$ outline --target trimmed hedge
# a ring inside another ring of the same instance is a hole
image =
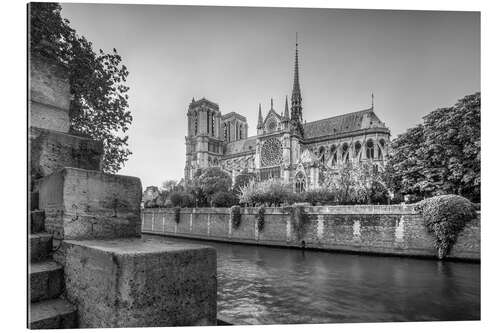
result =
[[[459,234],[470,221],[476,217],[476,213],[474,205],[466,198],[456,195],[443,195],[425,199],[417,204],[418,209],[421,211],[427,231],[435,235],[435,245],[438,250],[438,258],[443,259],[449,253]]]

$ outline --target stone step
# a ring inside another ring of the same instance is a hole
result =
[[[31,329],[60,329],[77,328],[77,311],[76,307],[64,299],[57,298],[49,300],[33,303],[30,304],[30,311],[28,327]]]
[[[42,261],[50,257],[50,254],[52,250],[52,235],[48,233],[38,233],[29,235],[30,241],[30,262],[35,262]]]
[[[57,297],[63,292],[63,266],[53,261],[45,261],[43,262],[31,263],[29,271],[30,275],[30,302],[32,303]]]
[[[45,229],[45,212],[42,210],[35,210],[30,212],[30,229],[31,233],[39,233],[44,231]]]

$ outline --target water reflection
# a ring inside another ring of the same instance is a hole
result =
[[[178,239],[166,237],[171,240],[177,241],[208,244],[216,248],[218,257],[218,313],[234,320],[255,324],[365,322],[447,320],[476,320],[480,318],[480,264],[442,262],[406,258],[369,256],[297,250]]]

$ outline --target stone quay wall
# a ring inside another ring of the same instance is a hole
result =
[[[293,227],[290,210],[282,207],[265,208],[264,228],[259,232],[257,218],[258,208],[241,208],[241,223],[237,229],[231,225],[230,208],[181,208],[178,224],[175,219],[175,208],[147,208],[142,211],[142,233],[250,244],[292,247],[391,255],[427,257],[437,257],[437,251],[434,246],[434,235],[428,233],[424,225],[422,216],[416,210],[414,205],[361,205],[357,206],[305,206],[304,210],[307,215],[304,231],[301,238]],[[480,261],[480,213],[478,218],[470,222],[460,234],[447,258]]]

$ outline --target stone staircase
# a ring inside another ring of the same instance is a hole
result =
[[[64,289],[64,274],[63,267],[52,259],[52,246],[53,242],[52,235],[45,232],[45,225],[44,227],[45,216],[44,211],[38,209],[38,199],[36,194],[32,194],[31,201],[29,247],[29,301],[30,307],[28,317],[28,328],[35,329],[77,328],[77,308],[62,297]]]

